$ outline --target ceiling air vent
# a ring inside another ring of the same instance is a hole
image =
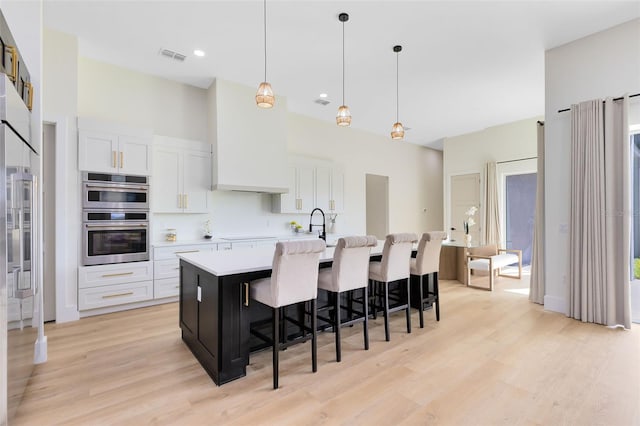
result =
[[[325,99],[319,98],[315,100],[314,103],[324,106],[328,105],[330,102],[330,101]]]
[[[186,55],[184,55],[168,49],[161,48],[159,52],[160,55],[169,58],[173,59],[177,61],[182,62],[186,59]]]

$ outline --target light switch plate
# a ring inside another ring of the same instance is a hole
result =
[[[197,301],[199,302],[203,301],[200,299],[202,299],[201,292],[201,288],[199,285],[197,288]]]

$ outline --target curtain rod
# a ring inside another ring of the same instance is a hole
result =
[[[518,159],[503,161],[495,163],[497,164],[509,163],[511,162],[522,161],[534,159],[537,159],[537,155],[536,157],[531,157]]]
[[[570,111],[570,108],[566,108],[564,109],[558,110],[558,114],[559,113]],[[624,99],[624,97],[616,97],[618,98],[613,98],[613,101],[618,101]],[[629,98],[640,96],[640,93],[636,93],[636,94],[629,95]],[[603,103],[605,102],[604,100]]]

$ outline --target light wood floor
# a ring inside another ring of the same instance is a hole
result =
[[[171,304],[85,319],[72,323],[48,326],[49,362],[37,367],[18,412],[17,424],[41,425],[164,424],[192,425],[319,424],[346,424],[393,425],[397,424],[462,425],[640,425],[640,326],[627,331],[583,323],[544,310],[516,291],[527,286],[526,281],[498,278],[495,292],[468,289],[454,282],[441,281],[441,321],[436,323],[433,312],[428,312],[425,329],[419,329],[415,310],[413,334],[406,334],[403,312],[393,314],[391,343],[384,342],[383,320],[371,321],[371,349],[363,351],[361,325],[343,329],[343,361],[336,364],[332,333],[322,333],[319,342],[319,370],[312,375],[308,342],[291,348],[281,355],[280,390],[272,391],[271,353],[267,351],[252,356],[247,377],[217,388],[182,342],[178,325],[178,305]]]

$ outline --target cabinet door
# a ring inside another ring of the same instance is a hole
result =
[[[210,153],[194,151],[185,151],[183,154],[183,179],[184,211],[191,213],[207,213],[209,206],[209,194],[211,190],[212,182],[212,161]]]
[[[123,173],[146,176],[151,175],[151,142],[150,138],[129,136],[119,136],[119,146],[118,163],[120,173]]]
[[[195,336],[197,336],[198,326],[198,302],[197,298],[198,284],[198,276],[196,268],[181,261],[180,278],[181,285],[180,288],[180,324],[185,327]]]
[[[298,197],[300,201],[298,207],[297,213],[310,213],[315,206],[314,181],[314,168],[309,166],[301,166],[297,168]]]
[[[331,167],[316,167],[316,202],[315,206],[321,208],[324,212],[328,212],[331,208]]]
[[[118,136],[110,133],[79,130],[79,170],[84,171],[110,173],[118,173]]]
[[[182,212],[181,204],[182,174],[182,167],[181,157],[178,151],[168,148],[155,146],[154,149],[152,184],[153,195],[151,200],[153,213],[177,213]]]
[[[339,169],[333,169],[331,176],[331,194],[330,211],[336,213],[340,213],[344,212],[344,172]]]
[[[297,168],[291,165],[287,167],[287,175],[288,179],[287,184],[289,192],[285,194],[275,195],[273,197],[272,211],[276,213],[298,213],[298,201],[297,178]]]

